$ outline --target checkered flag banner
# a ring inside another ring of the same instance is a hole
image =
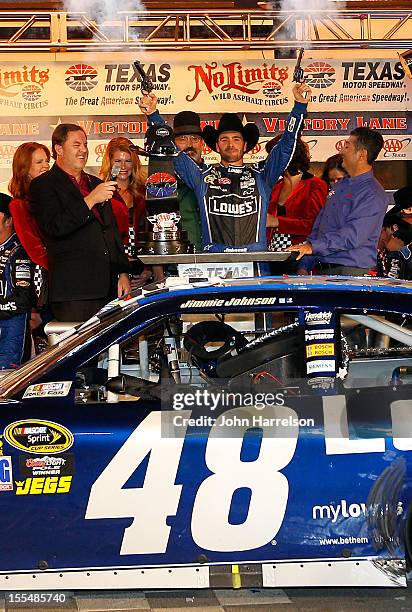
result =
[[[33,282],[35,294],[38,299],[41,293],[43,282],[43,270],[44,270],[41,266],[36,264],[34,269],[33,278]]]
[[[125,251],[127,255],[131,257],[134,256],[135,250],[135,230],[134,228],[131,224],[129,227],[129,233],[128,237],[129,237],[128,243],[125,247]]]
[[[270,240],[268,247],[268,251],[274,252],[275,251],[281,251],[287,248],[292,244],[291,239],[291,235],[289,234],[274,232]]]

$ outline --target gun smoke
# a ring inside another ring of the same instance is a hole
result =
[[[64,0],[64,6],[65,10],[73,12],[74,11],[84,12],[88,18],[96,22],[97,25],[105,22],[109,20],[113,20],[119,17],[119,11],[134,11],[145,10],[143,3],[139,0],[124,0],[120,3],[116,0]]]
[[[268,8],[285,11],[302,11],[306,12],[309,10],[323,10],[333,12],[344,9],[346,5],[346,1],[344,0],[292,0],[275,0],[267,2]]]
[[[310,43],[305,41],[305,26],[302,21],[307,21],[307,16],[308,10],[313,11],[325,11],[324,17],[332,13],[336,18],[336,12],[342,11],[346,6],[346,0],[272,0],[267,3],[266,9],[280,10],[289,13],[303,11],[302,20],[298,15],[296,21],[293,17],[285,24],[284,29],[290,34],[292,39],[297,35],[302,34],[302,40],[298,46],[302,46],[306,48],[310,48]],[[316,15],[312,14],[312,18],[316,20]],[[300,27],[296,24],[300,20]]]

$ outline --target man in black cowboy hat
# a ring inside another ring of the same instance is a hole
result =
[[[174,117],[173,128],[175,136],[175,142],[178,148],[183,151],[201,167],[203,164],[203,140],[199,114],[192,111],[181,111]],[[190,242],[194,245],[197,251],[202,250],[202,238],[199,206],[194,191],[178,178],[177,184],[178,188],[179,207],[182,229],[186,231]]]
[[[390,212],[399,214],[406,221],[412,225],[412,187],[406,186],[396,191],[393,195],[395,205]]]
[[[288,118],[285,132],[278,145],[273,148],[264,165],[245,166],[243,161],[244,155],[256,145],[259,139],[259,131],[256,125],[249,123],[244,126],[238,116],[233,113],[226,113],[222,116],[217,129],[208,125],[203,131],[203,138],[207,145],[220,154],[222,162],[216,166],[198,166],[190,156],[184,154],[174,158],[175,169],[180,178],[195,192],[200,209],[204,249],[213,252],[257,251],[266,250],[266,215],[272,187],[290,161],[293,154],[298,133],[302,127],[305,114],[307,101],[304,94],[310,91],[310,87],[304,83],[295,85],[293,92],[295,99],[295,105]],[[152,125],[165,123],[156,110],[157,97],[152,93],[142,97],[139,103],[140,108]]]

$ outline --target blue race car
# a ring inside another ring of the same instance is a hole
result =
[[[412,432],[411,403],[412,359],[412,288],[407,282],[364,278],[298,277],[189,283],[176,279],[138,291],[132,298],[113,301],[89,321],[60,335],[57,343],[41,355],[1,378],[0,497],[2,501],[0,583],[2,589],[197,588],[228,586],[405,585],[408,559],[412,551]]]

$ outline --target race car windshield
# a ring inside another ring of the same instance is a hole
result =
[[[23,365],[7,374],[0,381],[0,399],[7,399],[26,387],[30,382],[34,381],[44,374],[50,367],[56,364],[69,353],[87,344],[88,342],[120,320],[125,317],[125,312],[117,310],[110,316],[108,312],[103,320],[93,317],[90,321],[83,324],[68,337],[46,351],[27,362]]]

